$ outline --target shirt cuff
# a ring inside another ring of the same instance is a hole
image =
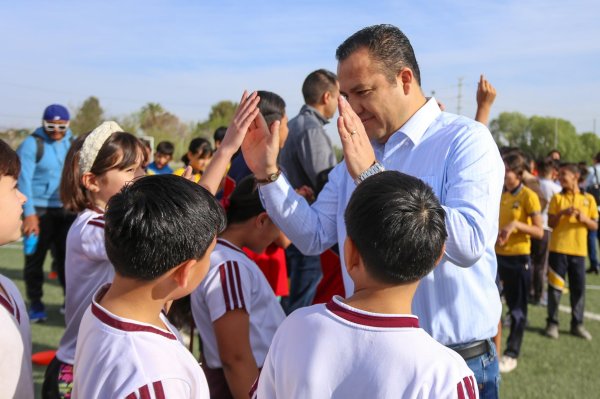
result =
[[[263,206],[267,211],[267,204],[271,204],[283,201],[287,196],[290,190],[294,191],[287,179],[283,173],[272,183],[264,184],[259,185],[259,196]]]

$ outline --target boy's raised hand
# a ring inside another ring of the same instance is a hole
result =
[[[256,118],[259,113],[258,104],[260,99],[256,91],[248,95],[247,91],[244,91],[239,105],[235,113],[232,121],[227,130],[224,138],[219,149],[223,148],[223,151],[233,154],[238,151],[250,126]]]
[[[254,121],[250,127],[241,147],[244,158],[248,166],[257,179],[264,179],[269,175],[278,172],[277,159],[279,151],[279,135],[280,121],[273,122],[269,128],[262,114],[258,113]]]
[[[239,149],[247,133],[250,126],[259,114],[257,106],[260,100],[256,92],[249,95],[245,90],[232,121],[227,130],[221,145],[214,155],[211,161],[204,172],[199,183],[214,195],[219,188],[222,179],[226,172],[231,159]]]

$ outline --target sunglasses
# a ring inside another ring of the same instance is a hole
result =
[[[57,130],[63,132],[65,132],[68,128],[69,123],[61,123],[61,124],[44,121],[43,122],[44,128],[49,131],[53,131]]]

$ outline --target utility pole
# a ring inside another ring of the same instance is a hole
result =
[[[458,79],[458,86],[457,105],[457,114],[460,115],[461,113],[461,109],[462,91],[463,79],[464,78],[460,77]]]
[[[596,118],[594,118],[593,121],[593,130],[594,134],[597,134],[596,129]]]

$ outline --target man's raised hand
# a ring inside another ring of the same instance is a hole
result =
[[[362,173],[372,166],[375,161],[375,156],[373,148],[370,142],[363,125],[360,119],[352,109],[350,105],[344,97],[340,96],[338,100],[339,112],[340,116],[338,118],[337,125],[343,149],[344,157],[348,171],[353,180],[355,179]]]

